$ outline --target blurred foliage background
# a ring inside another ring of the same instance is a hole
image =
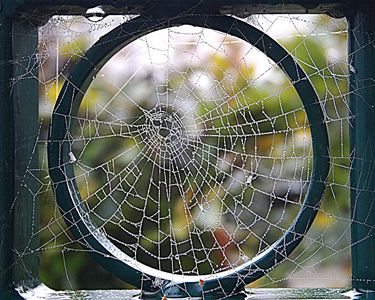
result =
[[[244,151],[272,158],[306,156],[308,161],[288,164],[274,159],[272,163],[226,156],[221,162],[230,166],[234,164],[259,173],[260,178],[254,181],[254,187],[243,192],[241,187],[233,187],[229,197],[220,198],[228,207],[235,206],[235,194],[242,199],[255,199],[252,208],[254,216],[238,216],[251,224],[255,215],[266,216],[264,210],[272,212],[265,217],[270,223],[279,220],[281,228],[287,228],[295,217],[307,187],[311,162],[311,146],[307,121],[299,97],[284,74],[264,57],[257,55],[251,58],[249,47],[228,36],[222,52],[213,47],[205,52],[206,61],[184,60],[184,55],[190,57],[201,37],[198,29],[192,36],[185,32],[174,48],[170,49],[174,69],[167,70],[167,76],[158,68],[160,56],[150,63],[152,70],[141,62],[148,55],[134,58],[139,54],[131,44],[121,51],[103,69],[93,81],[81,105],[80,118],[89,120],[95,118],[104,121],[139,120],[140,124],[147,124],[147,120],[141,118],[140,107],[152,111],[157,104],[172,96],[195,101],[194,113],[202,119],[211,110],[210,124],[205,123],[205,131],[220,133],[221,138],[206,137],[205,144],[223,148],[230,143],[233,150],[245,146]],[[247,21],[271,35],[293,55],[309,77],[320,99],[329,133],[331,157],[331,170],[321,208],[312,227],[303,241],[290,258],[251,286],[284,287],[293,286],[338,287],[347,286],[350,280],[349,193],[348,175],[350,167],[348,133],[350,114],[348,107],[348,63],[346,59],[347,31],[345,20],[334,20],[326,16],[297,16],[253,16]],[[67,230],[54,199],[49,182],[45,147],[52,110],[65,79],[77,60],[84,56],[84,52],[103,34],[125,19],[110,16],[96,24],[79,17],[55,17],[40,30],[40,49],[42,60],[40,70],[40,112],[41,120],[40,143],[40,178],[45,188],[38,195],[41,205],[41,230],[40,234],[41,276],[44,283],[55,289],[70,289],[127,288],[128,286],[103,269],[90,258],[88,251],[80,247]],[[97,167],[117,156],[120,148],[131,148],[133,141],[108,134],[123,129],[103,126],[93,129],[91,122],[77,123],[76,142],[72,147],[81,165],[77,164],[76,171],[82,197],[92,208],[92,218],[110,234],[120,240],[116,245],[131,256],[135,254],[120,242],[132,240],[132,235],[122,236],[115,221],[108,224],[102,220],[116,218],[117,204],[95,193],[108,179],[107,174],[129,168],[129,161],[137,154],[129,152],[130,157],[116,164],[112,170]],[[237,244],[242,239],[248,241],[247,254],[253,255],[276,240],[282,232],[260,222],[258,234],[266,241],[263,246],[259,240],[250,239],[245,233],[233,239]],[[186,239],[188,224],[177,217],[185,212],[177,199],[173,205],[175,217],[173,227],[180,229],[181,240]],[[288,181],[298,180],[298,186],[291,189],[268,179],[277,168]],[[218,183],[232,185],[208,166],[219,164],[209,156],[201,165]],[[246,133],[259,133],[251,138],[235,141],[224,138],[239,132],[229,132],[228,125],[240,128]],[[194,179],[203,186],[191,187],[190,194],[200,199],[216,187],[204,189],[204,175]],[[138,223],[145,213],[128,208],[121,208],[125,216]],[[214,254],[217,261],[228,268],[232,264],[241,264],[244,260],[237,251],[232,262],[223,263],[220,253]],[[199,216],[193,205],[192,214],[198,227],[204,232],[204,222],[210,215]],[[106,100],[116,98],[120,86],[130,100],[124,108],[124,95],[106,107]],[[218,230],[213,236],[228,245],[228,231]],[[133,197],[127,201],[140,209],[146,205],[146,200]],[[224,210],[214,207],[215,195],[209,202],[210,210],[219,215]],[[150,49],[151,40],[162,38],[156,35],[140,42]],[[138,191],[147,189],[147,181],[136,181]],[[211,273],[212,267],[202,264],[198,269],[203,273]],[[115,117],[105,113],[98,115],[100,106],[115,113]],[[258,128],[250,128],[246,116],[254,118]],[[152,223],[146,236],[152,238],[157,230]],[[144,248],[153,253],[155,246],[144,240]],[[157,268],[157,261],[147,260],[146,255],[141,260]],[[89,166],[97,170],[88,177],[84,169]],[[162,266],[167,271],[175,271],[171,262]],[[158,207],[148,207],[146,214],[153,215]],[[108,137],[105,142],[95,139],[96,135]],[[198,135],[203,129],[195,126],[192,132]],[[186,273],[195,267],[186,261]],[[178,109],[188,114],[190,108],[185,106]],[[219,105],[212,100],[217,98],[226,100]],[[286,198],[292,203],[287,205],[278,199]],[[160,48],[167,47],[162,40],[157,43]],[[172,27],[171,32],[186,30]],[[150,170],[151,166],[145,163],[144,170]],[[219,188],[214,194],[223,195]],[[143,173],[145,179],[153,175]],[[207,248],[213,245],[207,240]],[[251,111],[243,110],[250,105]],[[203,149],[202,154],[212,150]],[[246,172],[237,176],[246,176]],[[121,59],[128,64],[120,63]],[[131,186],[122,188],[128,190]]]

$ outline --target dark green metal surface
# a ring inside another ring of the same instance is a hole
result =
[[[30,160],[31,153],[35,151],[35,141],[38,129],[38,91],[39,87],[37,63],[32,67],[29,60],[23,59],[34,53],[37,46],[37,29],[33,28],[28,24],[22,24],[14,20],[3,18],[0,27],[0,99],[1,103],[0,116],[0,299],[17,298],[17,294],[14,290],[16,284],[27,284],[32,287],[38,284],[38,258],[34,255],[24,256],[22,262],[18,260],[17,251],[22,252],[35,246],[36,240],[31,238],[39,223],[39,219],[35,203],[29,192],[20,187],[25,184],[26,167],[36,167],[36,160]]]
[[[16,216],[14,223],[14,232],[15,234],[13,246],[14,259],[15,263],[13,267],[13,280],[16,285],[27,285],[31,287],[38,285],[38,270],[39,264],[38,253],[32,250],[38,248],[38,238],[36,234],[39,226],[38,202],[29,191],[37,192],[38,184],[27,171],[29,169],[38,169],[38,160],[37,142],[39,128],[38,103],[38,98],[39,82],[38,78],[39,68],[39,62],[38,57],[34,50],[38,48],[38,29],[34,26],[27,22],[22,22],[15,20],[13,22],[13,70],[12,101],[14,109],[15,169],[15,195],[14,212]],[[22,260],[18,257],[18,253],[22,256]]]
[[[352,216],[354,220],[352,226],[353,288],[374,290],[375,273],[374,269],[375,263],[374,225],[375,221],[374,204],[375,177],[373,173],[375,156],[373,148],[375,141],[375,115],[373,107],[375,92],[371,79],[375,77],[375,60],[374,47],[368,43],[375,35],[373,14],[368,9],[375,5],[372,0],[294,0],[281,1],[273,0],[207,0],[199,2],[205,11],[242,14],[278,12],[279,13],[328,13],[334,16],[350,15],[351,37],[349,53],[353,53],[349,59],[354,71],[351,75],[351,109],[355,117],[352,123],[351,137],[352,149],[356,149],[353,155],[353,163],[351,175],[352,190],[351,194]],[[27,214],[29,208],[13,207],[15,185],[20,180],[14,181],[15,159],[14,138],[24,143],[33,130],[21,134],[27,123],[33,129],[37,124],[36,118],[27,116],[27,105],[17,117],[19,121],[24,119],[25,123],[18,125],[19,132],[14,135],[15,120],[13,116],[13,104],[10,92],[10,80],[13,76],[11,63],[12,55],[11,37],[12,27],[11,21],[3,16],[35,9],[38,17],[55,13],[66,14],[83,14],[87,8],[103,4],[108,6],[105,11],[109,13],[121,14],[129,12],[143,12],[152,10],[155,4],[172,8],[177,11],[198,3],[184,0],[179,1],[97,0],[0,0],[0,99],[1,103],[0,118],[0,299],[7,299],[13,287],[13,281],[23,280],[25,276],[20,269],[15,269],[13,278],[10,263],[13,259],[12,247],[21,247],[22,243],[13,245],[13,217],[14,209]],[[30,87],[26,79],[19,87],[18,105],[26,104],[30,99],[33,106],[37,97],[35,89],[30,97],[23,99],[21,87]],[[36,49],[34,44],[35,39],[26,40],[18,39],[18,47],[27,53]],[[17,215],[16,226],[17,230],[30,226],[29,215],[25,223]],[[36,260],[31,259],[28,269],[37,275]],[[24,228],[24,237],[29,236],[31,228]],[[24,161],[18,165],[19,175],[24,167]],[[358,6],[366,6],[364,10],[356,12]],[[28,144],[24,147],[29,151],[32,143]],[[100,299],[111,299],[101,295]],[[22,67],[14,71],[22,72]],[[30,85],[35,87],[35,81]]]
[[[5,19],[0,26],[0,40],[5,41],[0,44],[0,133],[0,213],[0,290],[4,292],[12,282],[11,270],[9,265],[12,260],[12,236],[13,232],[12,223],[13,217],[11,208],[13,200],[14,190],[14,180],[12,174],[14,174],[13,126],[12,109],[10,94],[10,81],[12,74],[10,60],[12,56],[11,39],[11,20]]]
[[[0,0],[0,16],[10,16],[15,12],[17,8],[21,7],[24,3],[24,0]]]
[[[375,35],[375,12],[370,10],[363,11],[359,10],[349,20],[350,27],[349,36],[349,60],[351,73],[350,78],[350,104],[352,114],[351,143],[352,162],[351,179],[351,212],[352,224],[351,228],[352,246],[352,284],[354,289],[375,291],[375,87],[373,81],[375,77],[375,50],[373,42]]]
[[[268,288],[262,288],[260,289],[247,289],[242,300],[260,299],[267,300],[284,299],[282,300],[293,299],[350,299],[350,297],[346,295],[345,290],[339,289],[334,289],[320,288],[314,289],[310,288],[298,289]],[[40,286],[35,289],[29,290],[25,290],[22,294],[28,299],[26,295],[32,295],[37,296],[39,300],[51,300],[55,299],[62,300],[78,299],[95,300],[121,300],[140,299],[139,295],[141,294],[141,290],[104,290],[88,291],[84,290],[80,291],[54,291],[43,286]],[[234,300],[239,298],[226,298]],[[208,300],[213,298],[204,298]]]
[[[22,8],[38,8],[42,9],[46,12],[53,13],[58,10],[60,14],[84,14],[87,9],[93,7],[101,5],[107,14],[147,14],[151,13],[156,9],[164,8],[165,13],[168,11],[181,12],[188,10],[195,12],[227,13],[241,15],[248,15],[258,13],[326,13],[334,17],[341,17],[350,12],[352,1],[346,0],[286,0],[282,1],[272,0],[178,0],[174,1],[164,0],[98,0],[24,0],[25,4]],[[370,0],[357,0],[358,5],[364,3],[370,3]]]
[[[12,21],[4,18],[0,24],[0,61],[0,154],[0,299],[9,299],[16,295],[13,288],[12,268],[13,256],[13,243],[14,197],[15,186],[14,175],[15,160],[14,153],[14,129],[13,106],[11,95],[11,89],[12,67],[11,61],[12,55]]]
[[[50,176],[55,185],[55,191],[59,205],[63,212],[64,217],[76,238],[85,240],[96,251],[92,253],[97,260],[110,271],[125,281],[143,289],[151,298],[165,294],[172,297],[212,295],[223,292],[227,295],[241,291],[245,285],[259,278],[284,259],[297,247],[311,225],[318,210],[329,168],[328,139],[323,115],[318,98],[307,77],[291,56],[279,45],[273,40],[262,32],[246,23],[231,17],[223,16],[202,16],[177,17],[165,19],[154,19],[147,17],[139,17],[119,26],[103,37],[91,48],[85,53],[85,59],[80,60],[70,74],[62,89],[53,113],[49,147],[49,158]],[[141,273],[112,255],[103,245],[110,243],[107,239],[88,218],[88,214],[80,197],[75,181],[73,166],[69,163],[70,141],[66,132],[71,130],[71,124],[67,116],[75,117],[85,92],[92,80],[100,69],[118,50],[138,38],[150,32],[172,26],[177,26],[182,24],[189,24],[194,26],[205,27],[224,32],[242,39],[255,46],[273,60],[278,63],[282,70],[288,75],[303,103],[309,120],[311,133],[313,141],[313,172],[310,182],[309,189],[299,214],[285,235],[266,251],[256,260],[246,264],[239,270],[219,279],[208,279],[202,286],[198,282],[182,283],[178,284],[166,281],[164,285],[160,290],[152,287],[153,277]],[[95,253],[104,253],[100,255]]]

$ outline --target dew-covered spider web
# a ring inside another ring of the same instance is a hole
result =
[[[89,88],[95,91],[106,85],[112,88],[106,95],[87,93],[78,115],[72,118],[70,163],[74,163],[77,182],[83,202],[87,204],[90,216],[114,244],[131,257],[161,271],[186,275],[203,275],[235,268],[273,244],[294,218],[303,198],[309,179],[311,152],[308,123],[298,97],[282,74],[271,65],[262,73],[279,72],[281,92],[263,91],[261,77],[252,74],[250,57],[260,54],[226,35],[207,30],[179,27],[153,33],[139,39],[118,53],[98,74]],[[112,75],[111,62],[124,69],[118,79]],[[232,44],[243,49],[244,53],[230,49]],[[127,71],[127,64],[137,67]]]
[[[347,51],[347,22],[343,19],[335,19],[322,15],[254,15],[243,20],[272,37],[286,49],[307,75],[301,74],[297,81],[292,81],[279,65],[280,61],[273,61],[253,45],[227,33],[188,25],[171,27],[146,34],[122,48],[91,78],[80,105],[74,113],[63,115],[68,128],[61,143],[69,141],[68,160],[62,161],[58,168],[71,167],[75,174],[66,177],[66,181],[73,182],[85,209],[84,218],[95,224],[95,229],[114,249],[113,258],[120,252],[132,266],[157,278],[156,285],[176,275],[205,279],[211,275],[218,276],[259,258],[281,238],[297,219],[309,188],[313,170],[313,142],[303,100],[294,87],[303,81],[310,81],[318,96],[330,142],[330,169],[321,203],[312,226],[304,235],[302,242],[288,257],[268,270],[264,270],[264,276],[252,283],[251,287],[350,287],[350,229],[349,194],[350,148],[348,135],[351,116],[348,103],[348,81],[350,69]],[[30,239],[40,239],[17,251],[16,263],[28,268],[25,262],[30,256],[39,255],[41,262],[40,272],[43,282],[56,289],[118,288],[128,286],[99,266],[89,254],[106,257],[108,253],[92,247],[85,234],[78,238],[71,229],[78,224],[64,222],[65,213],[55,199],[56,185],[52,184],[49,174],[47,147],[51,139],[49,128],[58,96],[76,63],[87,58],[86,51],[106,33],[132,17],[87,18],[75,16],[55,16],[39,29],[38,59],[40,90],[39,104],[40,124],[30,162],[35,160],[22,175],[22,193],[16,194],[15,203],[23,203],[20,194],[32,200],[37,223]]]

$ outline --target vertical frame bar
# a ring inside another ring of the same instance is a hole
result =
[[[352,247],[352,285],[354,289],[367,292],[375,290],[375,164],[375,86],[374,82],[375,76],[375,15],[371,7],[358,9],[349,19],[349,44],[350,86],[350,105],[353,117],[350,131],[351,139],[352,166],[351,171],[351,215],[352,223],[351,227]]]
[[[8,17],[0,18],[0,113],[0,294],[1,298],[6,299],[10,298],[10,294],[13,289],[12,270],[13,254],[12,250],[13,246],[14,192],[14,138],[13,107],[11,97],[12,59],[12,22]]]
[[[37,168],[36,140],[38,132],[38,61],[37,57],[38,43],[38,28],[29,23],[22,23],[14,18],[0,17],[0,24],[0,175],[0,299],[7,299],[20,298],[14,288],[19,285],[33,287],[39,284],[38,271],[39,263],[37,254],[25,254],[24,251],[31,251],[36,248],[38,241],[34,237],[39,224],[39,216],[35,201],[31,196],[30,191],[25,190],[26,186],[32,189],[32,182],[27,182],[26,169],[31,168]]]
[[[32,193],[36,194],[39,186],[29,170],[38,168],[38,154],[37,143],[39,126],[38,97],[39,82],[38,78],[39,74],[38,43],[38,26],[31,23],[14,19],[13,24],[13,78],[12,91],[11,95],[14,109],[14,118],[15,164],[14,168],[15,174],[14,232],[15,232],[13,247],[14,255],[13,278],[14,284],[32,288],[39,284],[39,260],[38,255],[35,251],[38,247],[39,241],[37,235],[37,231],[39,227],[39,216],[38,201]]]

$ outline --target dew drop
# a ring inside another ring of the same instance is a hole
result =
[[[69,152],[69,163],[73,163],[77,161],[76,157],[75,156],[72,152]]]
[[[161,287],[163,284],[163,280],[159,278],[155,278],[154,282],[153,283],[154,287]]]
[[[103,20],[106,16],[106,14],[102,7],[101,6],[97,6],[97,7],[90,8],[86,11],[85,15],[86,19],[87,19],[92,22],[99,22]]]
[[[255,174],[251,173],[248,177],[245,183],[247,187],[248,186],[251,186],[252,182],[256,179],[257,176]]]

